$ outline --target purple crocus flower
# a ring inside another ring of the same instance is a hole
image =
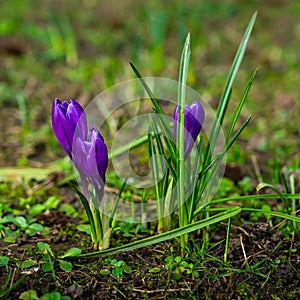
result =
[[[95,189],[100,202],[103,194],[103,190],[105,182],[105,174],[108,164],[108,155],[107,148],[104,142],[103,138],[99,132],[95,127],[91,126],[87,142],[79,137],[77,137],[73,148],[73,152],[74,162],[80,173],[84,174],[89,180]]]
[[[202,106],[198,101],[194,101],[192,105],[185,104],[184,113],[184,125],[185,129],[184,131],[185,141],[184,148],[185,158],[189,155],[192,149],[194,143],[201,130],[204,119],[205,114],[204,110]],[[177,131],[178,109],[178,105],[176,105],[173,116],[174,125],[173,128],[173,133],[176,140]]]
[[[82,140],[86,140],[87,130],[87,121],[82,106],[74,100],[66,101],[62,102],[57,97],[52,104],[52,124],[54,132],[59,142],[72,161],[73,160],[72,151],[72,146],[74,141],[76,137],[80,137]]]

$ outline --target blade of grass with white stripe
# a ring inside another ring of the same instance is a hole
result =
[[[203,169],[207,169],[207,166],[211,165],[214,158],[212,160],[211,153],[212,153],[211,149],[214,149],[216,141],[220,131],[226,112],[230,99],[232,90],[232,86],[236,75],[240,66],[254,25],[256,17],[256,12],[252,17],[246,29],[245,33],[238,49],[230,70],[224,90],[221,96],[216,115],[212,129],[204,158],[204,162]],[[199,179],[201,180],[203,186],[207,184],[209,173],[205,172]],[[240,111],[242,107],[243,102],[246,100],[243,96],[235,113],[235,117],[238,117]],[[232,123],[229,131],[227,137],[228,141],[233,130],[236,120],[234,119]],[[243,95],[246,96],[247,94],[247,87]],[[221,163],[220,159],[215,160],[219,163]],[[234,142],[233,138],[231,141]]]
[[[217,169],[215,164],[220,165],[222,159],[226,152],[231,146],[250,119],[247,120],[239,130],[237,135],[236,133],[229,143],[229,140],[232,133],[238,116],[248,93],[248,89],[251,85],[253,80],[251,82],[252,76],[246,88],[242,98],[236,110],[234,118],[226,138],[227,142],[225,148],[220,156],[211,157],[212,153],[212,149],[214,149],[216,141],[220,132],[221,126],[225,117],[226,111],[231,97],[232,87],[235,78],[243,58],[255,21],[257,13],[254,13],[247,27],[242,40],[236,54],[229,73],[226,84],[219,103],[211,134],[210,135],[204,158],[203,168],[199,175],[199,179],[201,182],[202,191],[199,193],[202,195],[204,188],[208,183],[211,177],[211,172],[207,172],[213,164],[216,170]]]
[[[160,199],[161,211],[164,213],[160,216],[164,219],[158,219],[159,226],[158,227],[158,232],[160,233],[168,231],[172,227],[171,222],[172,224],[172,219],[171,215],[174,210],[175,205],[174,201],[176,200],[175,195],[173,190],[174,184],[176,184],[178,177],[173,167],[170,162],[170,158],[166,156],[160,134],[156,125],[157,124],[152,118],[152,127],[154,131],[160,157],[160,158],[164,157],[164,162],[160,162],[166,164],[167,168],[162,181],[158,184],[160,185],[161,197],[157,199]]]
[[[258,71],[258,69],[256,69],[251,76],[245,89],[241,99],[239,102],[238,106],[233,117],[233,119],[230,125],[229,131],[228,131],[226,139],[226,143],[227,145],[229,141],[239,116],[243,106],[248,95],[249,91],[256,76]]]
[[[198,177],[200,178],[199,184],[198,186],[197,193],[198,199],[202,201],[200,202],[199,200],[198,206],[195,210],[195,215],[199,214],[202,208],[211,203],[208,198],[209,196],[209,191],[207,191],[206,196],[207,194],[206,198],[201,198],[205,190],[209,188],[210,189],[212,188],[215,180],[216,176],[218,176],[218,171],[223,158],[227,152],[241,133],[245,128],[251,119],[250,115],[244,122],[234,135],[232,138],[225,147],[222,152],[218,154],[214,157],[209,165],[205,166],[205,169],[200,172]],[[204,177],[202,177],[203,175],[204,173]]]
[[[295,183],[294,174],[292,174],[289,176],[290,186],[290,190],[292,194],[295,194]],[[297,213],[296,212],[296,199],[292,199],[291,207],[292,213],[293,214]],[[295,231],[296,229],[296,224],[297,223],[293,222],[293,227]]]
[[[226,234],[225,245],[224,256],[224,260],[223,258],[225,265],[227,262],[228,255],[229,249],[229,245],[231,229],[231,218],[228,218],[227,229]]]
[[[98,198],[94,190],[92,190],[91,195],[91,202],[90,207],[91,205],[91,211],[94,219],[95,227],[97,238],[97,242],[93,246],[98,248],[100,244],[100,241],[103,241],[104,233],[104,225],[106,225],[102,218],[102,212],[101,214],[98,205]]]
[[[182,53],[180,65],[179,76],[178,91],[178,95],[177,106],[178,104],[177,125],[176,123],[177,128],[176,145],[178,149],[178,155],[176,167],[176,171],[178,178],[177,186],[178,204],[178,209],[179,227],[182,227],[188,224],[188,213],[185,201],[185,165],[184,148],[185,140],[184,133],[185,129],[184,124],[185,115],[184,117],[186,98],[186,85],[188,73],[188,69],[190,58],[190,34],[188,34],[185,41]],[[187,243],[188,239],[188,235],[181,235],[181,249],[184,249]]]
[[[222,221],[226,219],[231,218],[237,215],[241,212],[241,207],[235,207],[227,210],[211,217],[182,227],[183,228],[177,228],[173,230],[155,236],[151,236],[131,243],[114,248],[110,249],[82,254],[76,257],[86,257],[95,256],[100,257],[112,255],[122,252],[129,251],[166,241],[200,229]]]
[[[240,44],[230,70],[224,90],[221,96],[220,102],[217,110],[216,117],[211,134],[209,140],[212,148],[214,148],[219,132],[223,122],[230,99],[233,83],[242,61],[245,53],[250,36],[255,22],[257,13],[254,13],[247,27],[244,35]]]
[[[157,145],[157,150],[156,150],[153,139],[149,136],[149,149],[150,157],[154,157],[154,161],[150,160],[152,170],[152,174],[155,180],[156,184],[155,188],[156,192],[157,203],[158,223],[158,232],[161,233],[169,230],[171,226],[170,212],[173,206],[172,199],[172,188],[170,193],[169,185],[172,185],[172,181],[173,180],[177,181],[177,176],[173,168],[165,154],[161,137],[155,122],[152,115],[150,115],[150,121],[154,135],[155,140]],[[163,179],[159,182],[159,166],[164,173]],[[173,177],[170,183],[169,179],[170,171]],[[157,157],[152,155],[160,155]],[[165,169],[165,165],[167,165],[167,169]]]
[[[148,148],[150,161],[150,165],[153,179],[154,179],[155,183],[155,188],[156,198],[158,202],[157,205],[158,223],[158,227],[161,228],[162,226],[161,222],[163,222],[163,218],[164,214],[163,209],[163,204],[161,200],[159,199],[162,199],[161,190],[158,182],[159,176],[158,164],[156,156],[157,155],[157,151],[156,151],[153,139],[149,133],[149,139]]]
[[[161,160],[161,157],[164,157],[164,161],[160,160],[160,161],[162,167],[165,162],[167,165],[167,169],[168,167],[171,172],[171,173],[174,178],[176,182],[177,180],[177,175],[166,154],[164,150],[163,144],[160,133],[157,126],[157,121],[156,123],[151,115],[151,117],[150,122],[153,129],[153,134],[156,141],[157,142],[158,152],[160,156],[160,158]]]

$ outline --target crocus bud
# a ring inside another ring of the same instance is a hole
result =
[[[194,143],[201,130],[204,119],[205,114],[204,110],[202,106],[198,101],[194,101],[192,105],[185,104],[184,113],[184,128],[185,126],[184,135],[184,148],[185,158],[189,155],[192,149]],[[174,111],[173,118],[174,123],[173,132],[176,141],[177,130],[178,110],[178,106],[176,106]]]
[[[83,140],[86,140],[87,130],[87,121],[82,106],[74,100],[66,101],[62,102],[57,97],[52,104],[52,124],[54,132],[59,142],[72,161],[73,160],[72,153],[72,146],[75,138],[79,137]]]
[[[99,132],[95,127],[91,126],[87,142],[77,136],[73,149],[74,162],[79,171],[83,173],[89,180],[97,192],[102,191],[105,183],[105,175],[108,163],[108,155],[107,148],[104,142],[103,138]]]

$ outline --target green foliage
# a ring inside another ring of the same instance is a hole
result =
[[[38,295],[37,297],[37,292],[34,290],[29,290],[24,292],[20,295],[19,299],[24,300],[39,300]]]
[[[165,258],[165,263],[164,268],[170,271],[172,273],[169,273],[174,279],[178,280],[182,277],[181,274],[186,274],[191,275],[192,279],[197,278],[200,276],[198,271],[195,268],[194,264],[185,259],[180,256],[176,256],[170,255]]]
[[[79,215],[79,214],[71,204],[67,203],[63,203],[60,207],[60,211],[65,213],[70,216],[78,217]]]
[[[161,272],[161,268],[159,267],[153,267],[155,268],[151,268],[149,271],[149,273],[160,273]]]
[[[72,257],[77,256],[81,254],[81,250],[78,248],[70,248],[69,250],[59,257],[61,258]]]
[[[259,183],[256,188],[257,192],[265,189],[269,189],[275,192],[281,200],[284,206],[277,206],[278,212],[286,213],[292,216],[296,216],[297,197],[290,197],[295,195],[295,172],[288,173],[283,171],[278,171],[279,182],[282,186],[283,192],[279,189],[278,185],[264,182]],[[285,224],[285,231],[291,234],[294,230],[296,233],[300,232],[300,226],[299,221],[296,217],[291,223],[292,226],[289,227],[290,223]],[[262,210],[266,211],[267,210],[271,211],[271,207],[267,204],[263,204]],[[298,201],[300,198],[298,196]]]
[[[114,225],[114,218],[117,205],[126,185],[126,179],[122,184],[117,195],[114,200],[112,208],[108,211],[103,212],[98,206],[93,205],[99,201],[95,199],[96,193],[92,188],[89,192],[92,200],[90,202],[83,194],[79,189],[73,182],[69,182],[70,186],[78,196],[83,206],[87,216],[89,223],[89,228],[85,227],[78,227],[82,230],[90,230],[90,233],[93,244],[93,248],[101,250],[109,247],[111,233]]]
[[[37,245],[38,249],[41,254],[41,260],[37,261],[30,259],[22,261],[22,264],[17,263],[22,269],[26,269],[31,268],[38,265],[41,265],[42,271],[46,273],[51,272],[54,279],[55,279],[55,268],[54,264],[57,262],[61,270],[65,272],[71,272],[73,268],[73,264],[70,262],[64,259],[68,257],[73,257],[77,256],[81,254],[81,250],[78,248],[71,248],[61,255],[59,256],[54,252],[49,244],[42,242],[38,242]]]
[[[67,272],[71,272],[73,268],[73,267],[72,263],[64,260],[58,260],[60,268],[64,271]]]
[[[38,298],[38,296],[37,292],[34,290],[27,290],[29,291],[22,292],[19,298],[21,300],[70,300],[72,299],[68,296],[64,296],[57,292],[56,291],[47,293]]]
[[[251,184],[251,177],[247,176],[243,177],[238,183],[238,187],[244,192],[242,193],[252,192],[253,188]]]
[[[247,27],[231,67],[217,110],[211,131],[208,137],[208,142],[204,146],[204,139],[200,137],[196,159],[191,163],[196,166],[194,171],[190,172],[186,172],[186,164],[184,154],[184,106],[187,101],[186,94],[186,88],[190,58],[190,34],[187,35],[183,48],[180,62],[177,105],[178,105],[178,112],[176,144],[177,148],[171,141],[172,129],[159,103],[143,78],[135,66],[131,63],[132,68],[148,95],[153,105],[157,118],[150,117],[150,122],[153,132],[148,134],[149,150],[149,157],[163,156],[168,168],[163,180],[156,184],[156,197],[159,202],[157,205],[158,216],[159,220],[158,231],[163,232],[175,226],[183,227],[195,221],[199,216],[199,212],[208,205],[211,200],[209,195],[212,193],[218,177],[218,170],[224,156],[250,121],[251,115],[246,119],[238,129],[234,132],[237,122],[251,86],[256,75],[257,71],[252,74],[235,110],[228,130],[225,134],[225,145],[217,154],[213,155],[216,145],[231,97],[233,83],[243,58],[251,33],[256,17],[256,12],[252,17]],[[155,158],[151,165],[154,181],[159,177],[159,167],[161,164],[160,159]],[[178,200],[178,224],[175,225],[174,214],[169,215],[175,205],[174,200]],[[188,239],[188,235],[181,235],[181,248],[184,249],[187,244]],[[172,188],[176,184],[176,196],[172,195]],[[185,200],[187,194],[191,195]]]
[[[100,270],[100,274],[103,276],[106,276],[110,274],[118,278],[122,278],[128,274],[132,272],[132,270],[131,266],[127,265],[123,260],[111,259],[106,259],[105,262],[109,264],[109,266],[108,268],[104,268]]]
[[[224,177],[222,180],[217,192],[215,196],[216,198],[220,198],[225,197],[223,198],[230,196],[235,196],[233,195],[237,194],[237,189],[233,181],[228,178]]]
[[[0,256],[0,267],[7,266],[9,261],[9,257],[5,256]]]
[[[21,232],[23,232],[29,236],[34,236],[37,234],[41,234],[45,233],[45,229],[42,225],[35,222],[36,220],[30,216],[30,215],[26,217],[20,216],[7,215],[3,217],[0,217],[0,229],[2,229],[4,233],[4,241],[10,243],[15,242],[15,241]],[[13,224],[16,226],[11,226],[11,224]],[[0,235],[1,237],[1,232]]]
[[[36,265],[36,261],[35,261],[31,259],[27,259],[29,260],[25,260],[21,262],[21,265],[19,262],[15,263],[23,269],[27,269],[32,267]]]
[[[151,235],[154,232],[151,230],[147,230],[149,229],[144,228],[142,224],[137,224],[133,222],[132,218],[129,218],[125,221],[117,222],[115,228],[114,227],[114,231],[117,235],[121,235],[124,237],[131,237],[133,238],[139,234],[147,233]]]
[[[43,212],[44,210],[51,209],[55,209],[59,206],[60,202],[60,200],[55,196],[50,196],[45,202],[41,204],[36,204],[32,206],[29,210],[29,213],[32,214],[37,214]]]
[[[85,233],[90,235],[91,233],[91,226],[88,224],[79,224],[77,227],[78,230],[82,232],[86,232]]]

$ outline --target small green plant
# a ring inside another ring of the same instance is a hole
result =
[[[11,243],[15,242],[20,233],[23,232],[29,236],[33,236],[39,233],[43,233],[46,231],[45,230],[44,226],[40,224],[35,222],[36,220],[30,216],[30,215],[26,217],[20,216],[6,215],[8,216],[0,217],[0,238],[3,234],[4,241],[10,243]]]
[[[174,279],[178,280],[182,277],[181,275],[185,273],[186,274],[192,274],[190,275],[194,278],[198,278],[199,277],[199,273],[195,268],[194,264],[188,261],[180,256],[178,256],[168,255],[165,260],[166,264],[163,267],[171,272]]]
[[[118,260],[114,259],[112,260],[111,260],[110,264],[112,268],[112,275],[116,277],[122,278],[124,275],[124,273],[128,274],[132,272],[132,268],[126,264],[123,260]]]
[[[114,228],[114,230],[117,234],[121,234],[125,237],[127,237],[132,236],[132,235],[137,233],[135,229],[135,225],[137,225],[132,221],[134,220],[129,219],[125,222],[120,222],[120,224]]]
[[[128,218],[125,222],[121,222],[117,223],[115,228],[114,229],[114,233],[115,231],[118,235],[121,234],[125,237],[134,236],[136,236],[140,233],[144,233],[153,234],[153,231],[145,228],[144,227],[142,224],[137,224],[133,222],[133,220]]]
[[[71,297],[61,295],[59,292],[55,291],[47,293],[38,298],[38,296],[37,292],[34,290],[29,290],[22,293],[21,294],[19,298],[21,300],[71,300]]]
[[[50,246],[46,243],[42,242],[38,242],[38,248],[42,254],[42,268],[44,272],[48,272],[51,271],[55,278],[54,269],[54,261],[56,257]],[[81,250],[77,248],[72,248],[65,252],[64,254],[57,257],[58,258],[57,260],[61,269],[66,272],[68,272],[72,271],[73,266],[71,262],[65,261],[64,258],[70,257],[77,256],[81,254]]]
[[[124,277],[124,273],[127,274],[131,273],[132,271],[132,270],[131,266],[127,265],[123,260],[111,259],[107,259],[105,260],[108,264],[109,262],[109,268],[104,268],[100,270],[100,274],[104,276],[107,275],[111,274],[116,277],[118,278],[122,278]]]
[[[66,272],[71,272],[73,268],[73,264],[70,262],[65,260],[64,258],[77,256],[81,254],[81,250],[78,248],[71,248],[67,251],[61,255],[56,255],[52,249],[49,244],[42,242],[38,242],[37,246],[39,251],[42,255],[41,260],[35,261],[31,259],[25,260],[20,264],[19,263],[20,267],[25,269],[33,267],[39,265],[41,266],[43,272],[48,273],[46,272],[51,272],[54,280],[56,278],[54,269],[55,265],[55,261],[59,265],[60,269]]]
[[[3,267],[7,266],[9,261],[9,257],[5,256],[0,256],[0,267]]]
[[[240,187],[242,189],[243,193],[251,192],[253,190],[253,186],[251,184],[251,177],[247,176],[243,177],[238,183],[238,187]]]
[[[79,216],[79,214],[74,207],[74,206],[68,203],[65,203],[61,205],[60,210],[61,212],[65,213],[70,216],[77,217]]]
[[[41,203],[35,204],[29,208],[29,213],[32,214],[37,214],[42,212],[48,209],[48,210],[55,209],[59,206],[60,202],[60,200],[55,196],[50,196],[45,202]]]

